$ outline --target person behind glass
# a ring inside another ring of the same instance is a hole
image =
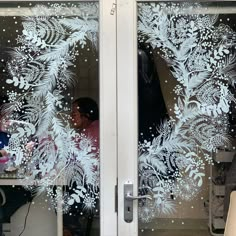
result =
[[[73,126],[79,133],[82,133],[88,138],[92,141],[93,148],[92,153],[97,153],[97,157],[98,157],[99,149],[99,120],[98,122],[99,116],[99,112],[97,103],[92,99],[88,97],[82,97],[75,100],[72,105],[72,115],[71,113]]]
[[[4,150],[4,147],[8,145],[9,139],[9,135],[6,131],[6,122],[2,119],[1,118],[0,125],[0,158],[5,157],[9,154],[5,151],[7,150]]]

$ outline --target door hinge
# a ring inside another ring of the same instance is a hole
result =
[[[118,4],[114,3],[113,2],[112,7],[110,13],[110,15],[114,15],[114,14],[116,10],[116,5]]]
[[[119,186],[115,185],[115,212],[118,213],[118,187]]]

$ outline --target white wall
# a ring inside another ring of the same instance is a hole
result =
[[[32,203],[30,207],[29,213],[27,218],[25,232],[24,230],[23,236],[56,236],[57,234],[57,217],[55,213],[52,209],[50,210],[49,211],[50,205],[50,203],[46,202],[47,198],[46,199],[45,195],[41,195],[41,196],[34,199],[33,199]],[[10,228],[11,232],[10,236],[15,236],[20,235],[20,234],[24,227],[25,218],[28,210],[29,203],[24,205],[20,208],[12,215],[11,220]]]

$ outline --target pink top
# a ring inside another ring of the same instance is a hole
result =
[[[0,163],[5,163],[9,161],[9,158],[5,156],[4,156],[0,158]]]

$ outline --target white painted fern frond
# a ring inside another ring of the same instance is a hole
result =
[[[47,92],[47,94],[45,100],[45,106],[47,106],[43,109],[42,116],[40,119],[39,127],[41,127],[37,130],[36,135],[39,137],[47,132],[50,127],[51,126],[53,117],[55,117],[56,113],[55,98],[50,92]]]

